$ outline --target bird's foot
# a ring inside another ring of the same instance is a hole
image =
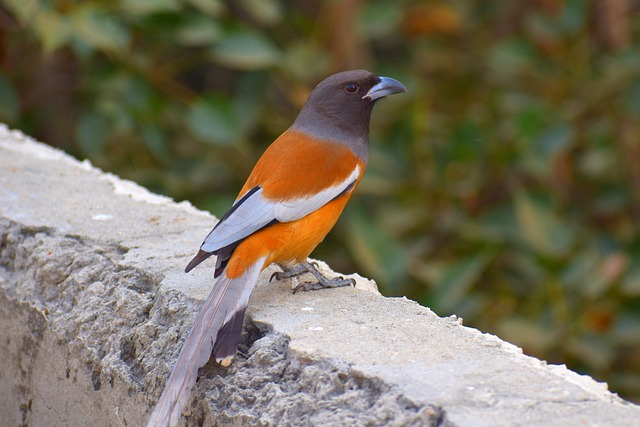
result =
[[[334,288],[349,286],[355,286],[356,284],[355,280],[350,278],[346,279],[341,276],[338,276],[330,279],[323,276],[323,280],[318,280],[318,282],[305,282],[298,285],[292,290],[294,294],[299,291],[304,291],[304,292],[323,289]]]
[[[316,269],[318,264],[314,263],[304,262],[296,265],[290,268],[286,266],[278,264],[283,271],[281,272],[276,272],[271,275],[269,282],[271,282],[274,278],[278,281],[299,276],[305,274],[309,272],[309,268]]]
[[[350,278],[346,279],[341,276],[330,278],[327,277],[318,271],[316,263],[303,262],[291,268],[283,268],[283,272],[277,272],[272,274],[270,281],[273,279],[280,280],[287,278],[296,277],[306,273],[311,273],[318,282],[308,282],[302,283],[296,286],[293,291],[294,294],[300,290],[305,291],[317,290],[331,288],[335,288],[347,286],[355,286],[355,280]]]

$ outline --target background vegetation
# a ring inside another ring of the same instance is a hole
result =
[[[336,1],[224,0],[4,0],[0,7],[0,120],[72,154],[178,200],[187,199],[219,216],[225,212],[264,148],[291,123],[310,90],[321,78],[341,69],[364,68],[404,81],[411,92],[382,101],[373,113],[371,167],[337,227],[315,254],[339,270],[374,277],[385,295],[408,295],[442,315],[458,314],[469,324],[522,346],[526,352],[608,381],[612,390],[640,402],[640,36],[640,4],[631,0],[440,1],[418,0]]]

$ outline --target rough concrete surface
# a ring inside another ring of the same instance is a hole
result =
[[[0,126],[0,426],[143,426],[160,394],[181,343],[212,284],[211,261],[186,275],[182,270],[216,220],[186,203],[178,204],[32,140]],[[456,318],[440,318],[428,309],[403,298],[384,298],[375,292],[375,284],[358,276],[358,287],[296,294],[291,293],[291,281],[267,284],[272,268],[264,272],[251,302],[241,351],[233,367],[225,370],[211,363],[203,368],[183,419],[184,425],[447,426],[640,426],[640,408],[610,393],[605,384],[524,355],[519,348],[465,326]]]

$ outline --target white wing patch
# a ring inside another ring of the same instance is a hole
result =
[[[332,200],[350,186],[354,184],[360,175],[360,166],[356,165],[355,169],[347,179],[336,185],[323,190],[318,193],[307,197],[289,200],[278,201],[274,206],[274,218],[280,222],[289,222],[297,220],[317,210]]]
[[[200,248],[207,252],[212,252],[238,241],[259,230],[275,220],[282,223],[295,221],[317,210],[335,198],[356,182],[360,174],[360,166],[356,165],[354,170],[346,180],[310,196],[300,198],[274,201],[266,199],[263,195],[263,190],[259,189],[240,203],[234,203],[234,210],[219,222],[209,234]]]

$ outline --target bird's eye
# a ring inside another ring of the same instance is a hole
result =
[[[356,83],[350,82],[351,83],[347,83],[344,88],[346,92],[351,94],[356,92],[358,90],[358,86]]]

